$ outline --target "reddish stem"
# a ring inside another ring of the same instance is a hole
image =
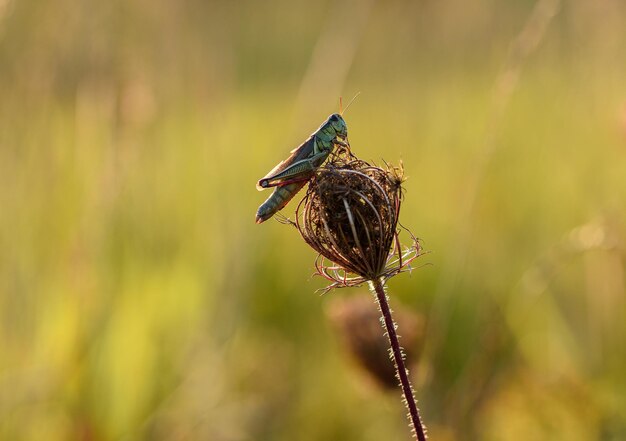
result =
[[[410,422],[416,434],[418,441],[426,441],[425,427],[422,424],[411,384],[408,375],[395,327],[388,301],[383,285],[379,279],[370,281],[375,291],[378,304],[384,320],[384,324],[391,347],[397,375],[399,379],[406,405],[409,411]]]

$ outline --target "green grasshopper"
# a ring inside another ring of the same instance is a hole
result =
[[[347,126],[341,114],[336,114],[331,115],[306,141],[292,151],[290,156],[275,167],[263,178],[257,183],[257,189],[260,191],[270,187],[277,187],[272,194],[258,209],[256,216],[256,223],[261,224],[287,205],[288,203],[313,176],[317,168],[321,166],[333,150],[336,145],[348,148],[347,139]]]

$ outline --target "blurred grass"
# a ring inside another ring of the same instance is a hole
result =
[[[102,4],[3,0],[0,11],[0,440],[208,439],[213,440],[407,439],[399,395],[386,395],[359,382],[322,313],[325,300],[312,293],[323,281],[311,278],[313,255],[290,229],[272,221],[260,227],[252,223],[255,210],[267,195],[255,192],[254,183],[337,107],[337,98],[363,91],[346,116],[353,150],[365,159],[403,160],[409,177],[402,222],[423,240],[428,265],[390,281],[392,298],[424,313],[430,321],[427,350],[415,373],[418,397],[433,439],[519,439],[616,440],[626,438],[626,286],[626,58],[626,8],[618,1],[565,1],[537,49],[523,64],[520,77],[493,135],[494,150],[480,176],[472,212],[463,209],[490,126],[494,85],[510,45],[531,13],[533,2],[441,2],[319,3],[274,1],[261,9],[257,3],[111,1]]]

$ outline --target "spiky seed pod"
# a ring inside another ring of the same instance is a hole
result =
[[[418,243],[414,238],[412,246],[403,253],[398,238],[398,220],[402,196],[400,168],[383,169],[369,164],[361,160],[351,160],[346,162],[334,161],[319,169],[309,186],[306,196],[298,207],[297,226],[304,240],[321,255],[316,262],[318,273],[332,282],[329,288],[358,285],[369,280],[387,279],[403,270],[420,252]],[[330,260],[335,265],[328,265],[325,259]]]
[[[344,346],[353,359],[383,387],[387,389],[395,389],[398,384],[397,376],[394,366],[389,360],[389,343],[387,337],[381,332],[380,313],[373,302],[369,294],[363,293],[347,297],[335,297],[328,305],[326,313],[334,327],[338,332]],[[407,366],[415,363],[421,352],[424,342],[425,327],[426,323],[424,317],[408,308],[397,305],[394,309],[395,322],[402,331],[402,339]]]
[[[414,433],[419,441],[426,441],[426,431],[421,422],[417,405],[406,368],[384,286],[386,280],[407,268],[411,261],[420,255],[419,242],[412,236],[414,244],[403,253],[398,236],[398,218],[401,206],[403,177],[401,168],[382,169],[371,165],[349,154],[332,157],[327,165],[319,169],[309,185],[306,195],[297,208],[296,226],[305,241],[319,253],[316,265],[318,273],[332,282],[324,291],[337,287],[356,286],[368,280],[380,309],[383,324],[390,343],[392,356]],[[327,265],[326,260],[333,262]]]

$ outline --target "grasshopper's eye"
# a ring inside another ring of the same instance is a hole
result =
[[[339,121],[339,118],[337,114],[333,114],[330,118],[330,121],[335,122]]]

